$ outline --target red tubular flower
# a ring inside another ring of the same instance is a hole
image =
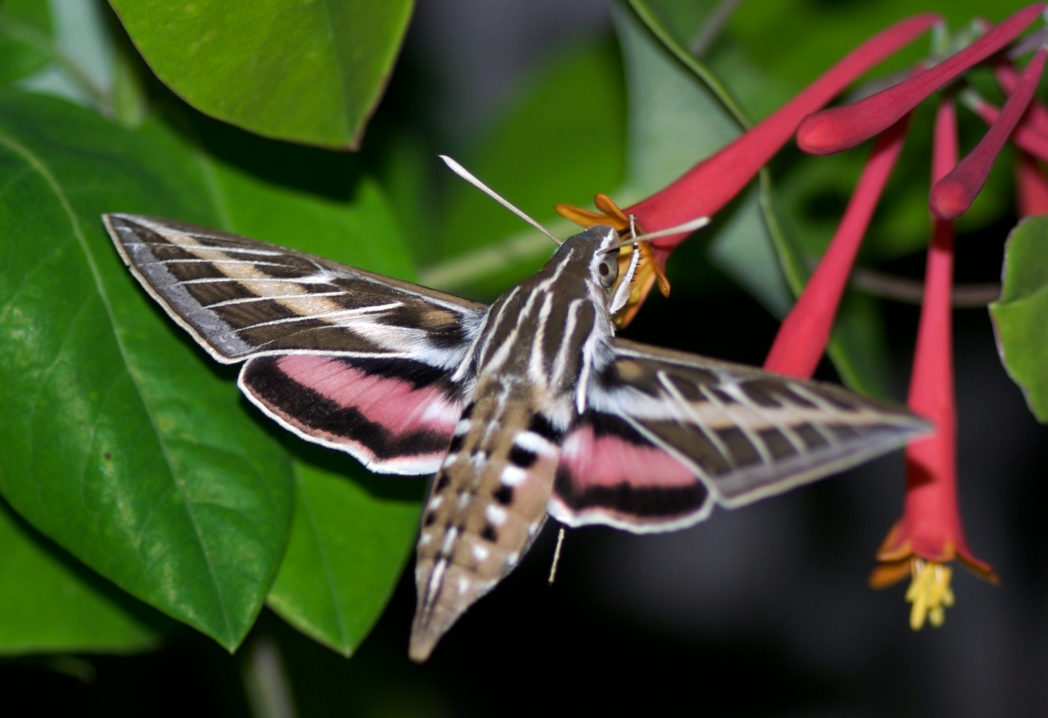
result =
[[[797,131],[797,145],[807,153],[820,155],[829,154],[849,149],[882,132],[938,89],[952,81],[974,65],[986,59],[1004,47],[1022,33],[1047,6],[1043,3],[1037,3],[1017,12],[964,49],[922,73],[855,103],[816,113],[803,121]]]
[[[1048,49],[1042,46],[1024,71],[1014,92],[1010,95],[997,119],[976,147],[945,175],[933,185],[929,202],[930,209],[936,216],[945,219],[953,219],[966,212],[984,185],[994,160],[1018,124],[1030,103],[1043,70]]]
[[[826,104],[863,73],[916,38],[941,20],[937,14],[922,14],[895,24],[867,41],[851,52],[784,106],[740,136],[713,156],[701,161],[664,189],[625,209],[647,231],[669,228],[700,216],[711,216],[738,194],[792,135],[804,117]],[[686,235],[677,235],[655,239],[656,255],[663,264],[669,253]]]
[[[851,269],[872,215],[903,146],[909,115],[905,117],[879,136],[831,243],[794,306],[781,325],[764,365],[767,370],[800,377],[808,377],[812,375],[829,339],[831,328]]]
[[[713,215],[742,190],[791,136],[803,118],[824,105],[862,74],[912,41],[942,20],[937,14],[923,14],[906,19],[884,30],[852,51],[788,103],[715,154],[699,162],[677,180],[653,195],[621,211],[604,195],[598,203],[599,214],[567,205],[557,205],[556,210],[569,219],[585,226],[608,224],[621,230],[626,226],[624,218],[631,214],[640,230],[651,232],[671,228],[699,217]],[[638,270],[628,307],[618,320],[621,326],[628,323],[657,278],[666,293],[668,289],[661,272],[670,253],[687,235],[682,233],[653,239],[654,257]]]
[[[1048,213],[1048,180],[1038,163],[1037,157],[1048,160],[1048,108],[1035,98],[1030,103],[1026,113],[1020,120],[1018,127],[1012,134],[1011,141],[1021,149],[1017,154],[1014,169],[1017,200],[1017,215],[1025,217]],[[1013,94],[1019,83],[1020,75],[1009,61],[999,61],[993,67],[999,84],[1006,93]],[[999,112],[997,108],[976,98],[980,106],[975,110],[989,125],[995,121]],[[1037,148],[1035,152],[1030,152],[1029,147]]]
[[[905,454],[907,471],[905,507],[902,519],[894,526],[877,553],[879,564],[870,577],[871,586],[884,587],[899,580],[908,572],[914,577],[906,599],[912,602],[911,626],[918,630],[928,618],[933,625],[942,624],[944,607],[951,605],[954,597],[949,587],[950,569],[943,564],[957,557],[983,578],[997,581],[990,567],[972,555],[963,533],[957,501],[956,476],[956,415],[952,362],[951,295],[953,264],[953,222],[937,217],[933,221],[933,235],[926,268],[925,291],[908,403],[912,410],[930,420],[937,427],[934,436],[910,443]],[[952,103],[944,99],[937,112],[933,153],[933,182],[945,176],[956,165],[957,149],[956,119]]]

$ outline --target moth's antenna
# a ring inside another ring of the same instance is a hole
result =
[[[556,573],[560,558],[562,546],[565,536],[565,530],[563,526],[561,526],[558,533],[558,537],[548,579],[548,584],[552,585],[555,579]]]
[[[555,244],[560,245],[561,241],[536,221],[493,190],[448,155],[438,155],[453,172],[486,194],[507,209],[551,239]]]
[[[691,232],[707,225],[711,219],[707,216],[703,216],[675,226],[629,238],[623,241],[605,248],[603,251],[608,252],[627,246],[633,245],[660,237]],[[631,215],[631,232],[633,224]]]

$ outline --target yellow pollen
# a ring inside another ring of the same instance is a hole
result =
[[[934,627],[943,625],[945,608],[954,605],[954,595],[950,587],[951,569],[940,563],[914,558],[911,564],[911,572],[912,580],[906,594],[906,600],[912,603],[910,618],[910,625],[913,630],[921,630],[926,620]]]

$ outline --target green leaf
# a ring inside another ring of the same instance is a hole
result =
[[[197,349],[163,321],[124,269],[98,219],[101,211],[127,209],[209,220],[198,204],[207,187],[188,148],[157,128],[130,134],[66,102],[40,97],[1,95],[0,100],[0,225],[5,228],[0,260],[0,394],[8,416],[0,430],[0,492],[23,517],[78,558],[136,596],[233,648],[244,635],[260,608],[283,551],[290,514],[290,466],[277,445],[241,410],[229,372],[213,372]]]
[[[357,0],[310,2],[303,0],[256,0],[250,3],[188,3],[171,0],[110,0],[122,23],[154,74],[191,105],[209,115],[264,136],[334,148],[357,148],[367,120],[374,110],[395,61],[412,9],[411,0],[393,0],[379,3]]]
[[[152,648],[159,640],[160,616],[89,571],[18,518],[4,503],[0,500],[0,576],[4,582],[0,595],[0,654],[19,654],[49,652],[132,652]]]
[[[1011,377],[1021,388],[1031,410],[1041,423],[1048,423],[1048,343],[1045,329],[1048,325],[1048,222],[1048,216],[1043,215],[1022,220],[1011,233],[1006,244],[1001,298],[990,305],[990,313],[995,326],[998,348],[1003,364]]]
[[[27,76],[42,68],[52,59],[51,40],[51,20],[48,4],[39,0],[7,0],[0,8],[0,83],[7,84]]]
[[[292,512],[292,473],[286,452],[268,434],[280,431],[250,410],[237,394],[232,370],[219,368],[145,296],[119,260],[98,219],[102,211],[126,211],[171,216],[257,236],[401,276],[413,273],[392,212],[375,183],[359,174],[354,158],[252,138],[215,122],[189,119],[189,133],[223,159],[217,160],[157,124],[129,132],[60,100],[0,93],[0,219],[7,232],[0,246],[0,394],[13,419],[0,426],[0,492],[35,527],[126,591],[234,648],[250,627],[276,575],[287,542]],[[357,613],[339,617],[355,631],[330,641],[344,651],[361,638],[396,581],[406,548],[384,538],[366,544],[367,562],[387,567],[387,572],[371,571],[359,593],[375,592]],[[343,502],[345,526],[367,525],[376,505],[365,501]],[[321,198],[308,189],[318,182],[332,195]]]
[[[729,92],[708,70],[677,43],[676,37],[693,35],[694,27],[668,29],[663,23],[663,15],[677,16],[677,12],[665,12],[672,4],[631,0],[628,8],[615,4],[613,17],[622,52],[629,98],[628,115],[628,184],[636,196],[631,201],[651,194],[668,184],[700,160],[716,152],[736,138],[744,128],[744,121]],[[698,22],[699,18],[689,17],[678,22]]]
[[[191,127],[204,147],[192,152],[206,186],[199,190],[218,216],[211,224],[243,235],[305,251],[400,278],[410,279],[416,269],[400,233],[396,215],[378,184],[368,176],[362,175],[357,157],[261,139],[204,118]]]
[[[419,503],[425,482],[407,477],[378,477],[367,474],[355,461],[313,448],[296,462],[296,507],[291,538],[281,567],[267,604],[299,630],[349,657],[380,616],[411,552],[419,517]]]

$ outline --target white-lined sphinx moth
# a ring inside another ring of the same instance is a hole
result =
[[[418,603],[409,655],[423,661],[460,614],[511,570],[531,544],[548,515],[569,526],[604,524],[635,532],[668,531],[704,520],[716,503],[733,508],[823,477],[898,447],[928,424],[904,410],[831,385],[776,376],[756,369],[617,339],[610,316],[625,301],[612,248],[620,239],[611,227],[593,227],[565,241],[544,268],[488,306],[295,251],[217,231],[150,217],[110,213],[103,218],[121,256],[148,293],[220,363],[243,363],[238,386],[264,413],[307,440],[348,452],[375,472],[434,475],[419,534],[417,568]]]

